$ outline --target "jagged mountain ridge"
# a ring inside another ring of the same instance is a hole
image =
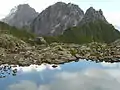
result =
[[[76,5],[69,3],[67,4],[62,2],[59,2],[55,3],[56,4],[50,6],[41,12],[38,16],[32,23],[31,25],[32,31],[38,34],[43,35],[57,35],[63,33],[63,31],[69,27],[77,26],[78,24],[82,19],[84,15],[84,14],[83,10],[80,9],[78,5]]]
[[[108,23],[104,16],[102,11],[101,9],[98,11],[96,10],[92,7],[88,8],[85,14],[84,15],[84,11],[80,8],[79,7],[79,6],[69,3],[67,4],[62,2],[58,2],[58,3],[53,4],[55,5],[50,6],[38,15],[38,16],[31,24],[32,31],[40,35],[46,36],[51,35],[56,35],[63,34],[65,30],[71,27],[78,26],[91,22],[98,21],[96,20],[101,20],[105,22],[106,23]]]
[[[107,24],[109,24],[104,16],[102,11],[101,9],[98,11],[96,10],[92,7],[88,8],[84,15],[84,11],[77,5],[69,3],[67,4],[63,2],[58,2],[50,6],[44,10],[40,13],[36,15],[37,16],[31,19],[33,20],[27,20],[22,17],[22,19],[17,21],[17,19],[15,22],[13,18],[12,18],[9,20],[10,17],[7,18],[9,19],[3,19],[7,21],[5,22],[12,21],[15,23],[9,23],[7,24],[12,24],[13,26],[20,27],[21,27],[19,22],[18,25],[18,26],[16,25],[18,21],[20,22],[21,20],[21,23],[23,18],[24,23],[22,23],[22,25],[23,26],[30,25],[31,31],[36,34],[44,36],[52,36],[59,35],[63,34],[66,29],[77,26],[77,27],[83,25],[87,23],[94,22],[100,20],[106,23]],[[17,15],[16,14],[16,10],[18,13],[19,9],[18,11],[15,7],[15,9],[13,9],[9,16],[14,17]],[[31,7],[27,4],[23,5],[19,5],[18,7],[24,8],[25,7],[29,7],[29,8]],[[31,17],[30,13],[27,17],[30,15]],[[25,22],[29,22],[30,23],[27,23]],[[19,11],[18,15],[20,13]],[[25,16],[24,13],[23,16]],[[18,16],[19,18],[19,15]]]
[[[17,6],[12,9],[11,10],[10,12],[2,21],[12,26],[16,26],[17,28],[21,28],[25,26],[29,26],[32,21],[37,17],[38,13],[39,12],[34,11],[36,10],[32,8],[27,4],[21,4]]]
[[[92,7],[91,7],[87,9],[85,14],[83,18],[80,23],[80,25],[83,24],[96,21],[99,20],[104,21],[102,22],[108,23],[108,22],[105,17],[104,18],[103,12],[100,8],[99,11],[96,10]]]

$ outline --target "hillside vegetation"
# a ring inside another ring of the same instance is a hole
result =
[[[35,38],[35,35],[34,34],[23,29],[17,29],[17,28],[13,26],[14,27],[7,25],[9,24],[3,23],[5,22],[0,22],[0,34],[6,34],[11,35],[25,41],[26,42],[28,42],[29,39],[31,39]]]
[[[58,36],[54,36],[46,37],[45,38],[49,43],[54,42],[58,42],[73,43],[81,44],[84,43],[89,43],[95,41],[95,42],[99,42],[110,43],[120,38],[120,32],[114,28],[115,27],[110,24],[105,23],[101,21],[94,21],[96,22],[92,22],[84,24],[85,25],[75,27],[69,28],[66,30],[65,31],[62,35]]]

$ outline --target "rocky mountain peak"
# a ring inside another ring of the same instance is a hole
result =
[[[86,14],[89,10],[89,12],[95,12],[96,10],[92,7],[91,7],[87,9]]]
[[[30,6],[29,4],[21,4],[17,6],[17,12],[21,11],[30,10],[31,9],[31,11],[35,11],[36,13],[35,9],[34,9],[31,7]]]
[[[72,27],[84,24],[89,22],[93,22],[99,20],[101,20],[105,22],[106,23],[108,23],[103,14],[103,12],[100,8],[100,10],[96,10],[92,7],[91,7],[87,9],[85,15],[84,12],[78,5],[71,3],[58,2],[48,7],[40,13],[39,14],[31,7],[27,4],[21,4],[12,9],[8,16],[6,16],[3,20],[3,22],[7,23],[12,26],[17,26],[15,27],[21,28],[25,26],[29,26],[31,30],[32,31],[37,34],[40,35],[46,36],[50,35],[58,35],[63,34],[64,31],[69,28]]]
[[[103,15],[103,11],[100,9],[99,8],[99,12],[102,16]]]
[[[66,3],[62,2],[57,2],[53,5],[66,5]]]
[[[38,16],[32,23],[31,25],[32,31],[38,34],[43,35],[57,35],[63,33],[64,30],[70,27],[78,25],[78,24],[82,19],[84,15],[83,9],[82,11],[77,5],[76,5],[69,3],[67,4],[62,2],[59,2],[55,3],[56,4],[50,6],[41,12]]]
[[[30,8],[29,4],[20,4],[16,7],[20,10],[26,8]]]
[[[12,26],[17,26],[15,27],[22,28],[24,26],[28,26],[33,19],[35,19],[35,17],[39,14],[34,10],[36,9],[34,9],[27,4],[21,4],[17,6],[16,5],[13,9],[12,8],[10,12],[2,21]]]
[[[101,9],[98,11],[96,10],[92,7],[91,7],[88,9],[87,10],[84,16],[84,17],[80,23],[83,24],[89,22],[93,21],[91,22],[93,22],[97,20],[100,20],[106,22],[104,23],[108,23],[103,14],[103,11]]]

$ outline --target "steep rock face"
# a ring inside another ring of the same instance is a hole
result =
[[[39,14],[37,18],[33,21],[31,25],[32,31],[40,35],[58,35],[62,33],[63,33],[64,30],[68,28],[73,26],[77,26],[78,24],[82,19],[84,15],[84,12],[76,5],[69,3],[67,4],[62,2],[58,2],[54,4],[55,5],[50,6]]]
[[[98,11],[97,11],[92,7],[91,7],[88,9],[87,10],[84,16],[84,17],[80,23],[81,24],[83,24],[96,21],[98,20],[105,21],[103,22],[108,23],[103,14],[102,10],[101,9]]]
[[[119,31],[115,29],[113,25],[108,23],[103,14],[102,10],[97,11],[92,7],[90,7],[86,12],[84,16],[80,22],[77,26],[66,29],[62,35],[54,37],[45,37],[48,42],[59,42],[74,43],[80,44],[85,43],[89,43],[95,41],[95,42],[99,42],[110,43],[120,38],[120,33]]]
[[[21,28],[25,26],[29,26],[30,23],[36,18],[38,14],[35,10],[36,9],[31,8],[28,4],[23,4],[19,5],[11,10],[9,14],[9,15],[6,16],[2,21],[12,26],[16,26],[17,28]]]

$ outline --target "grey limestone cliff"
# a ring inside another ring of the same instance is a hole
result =
[[[58,2],[56,3],[55,4],[50,6],[41,12],[38,16],[31,24],[32,31],[40,35],[58,35],[62,33],[63,33],[64,30],[70,27],[77,26],[78,24],[82,19],[84,15],[83,9],[82,11],[78,6],[79,5],[75,5],[70,3],[67,4],[62,2]]]
[[[89,22],[93,22],[97,20],[100,20],[106,22],[104,23],[108,23],[103,14],[102,10],[101,9],[98,11],[96,10],[92,7],[91,7],[88,9],[87,10],[81,22],[80,23],[80,24],[84,24]]]
[[[36,9],[31,8],[28,4],[21,4],[17,6],[12,9],[11,10],[10,12],[2,21],[12,26],[16,26],[17,28],[21,28],[25,26],[29,26],[30,23],[36,18],[38,14],[35,10]]]

